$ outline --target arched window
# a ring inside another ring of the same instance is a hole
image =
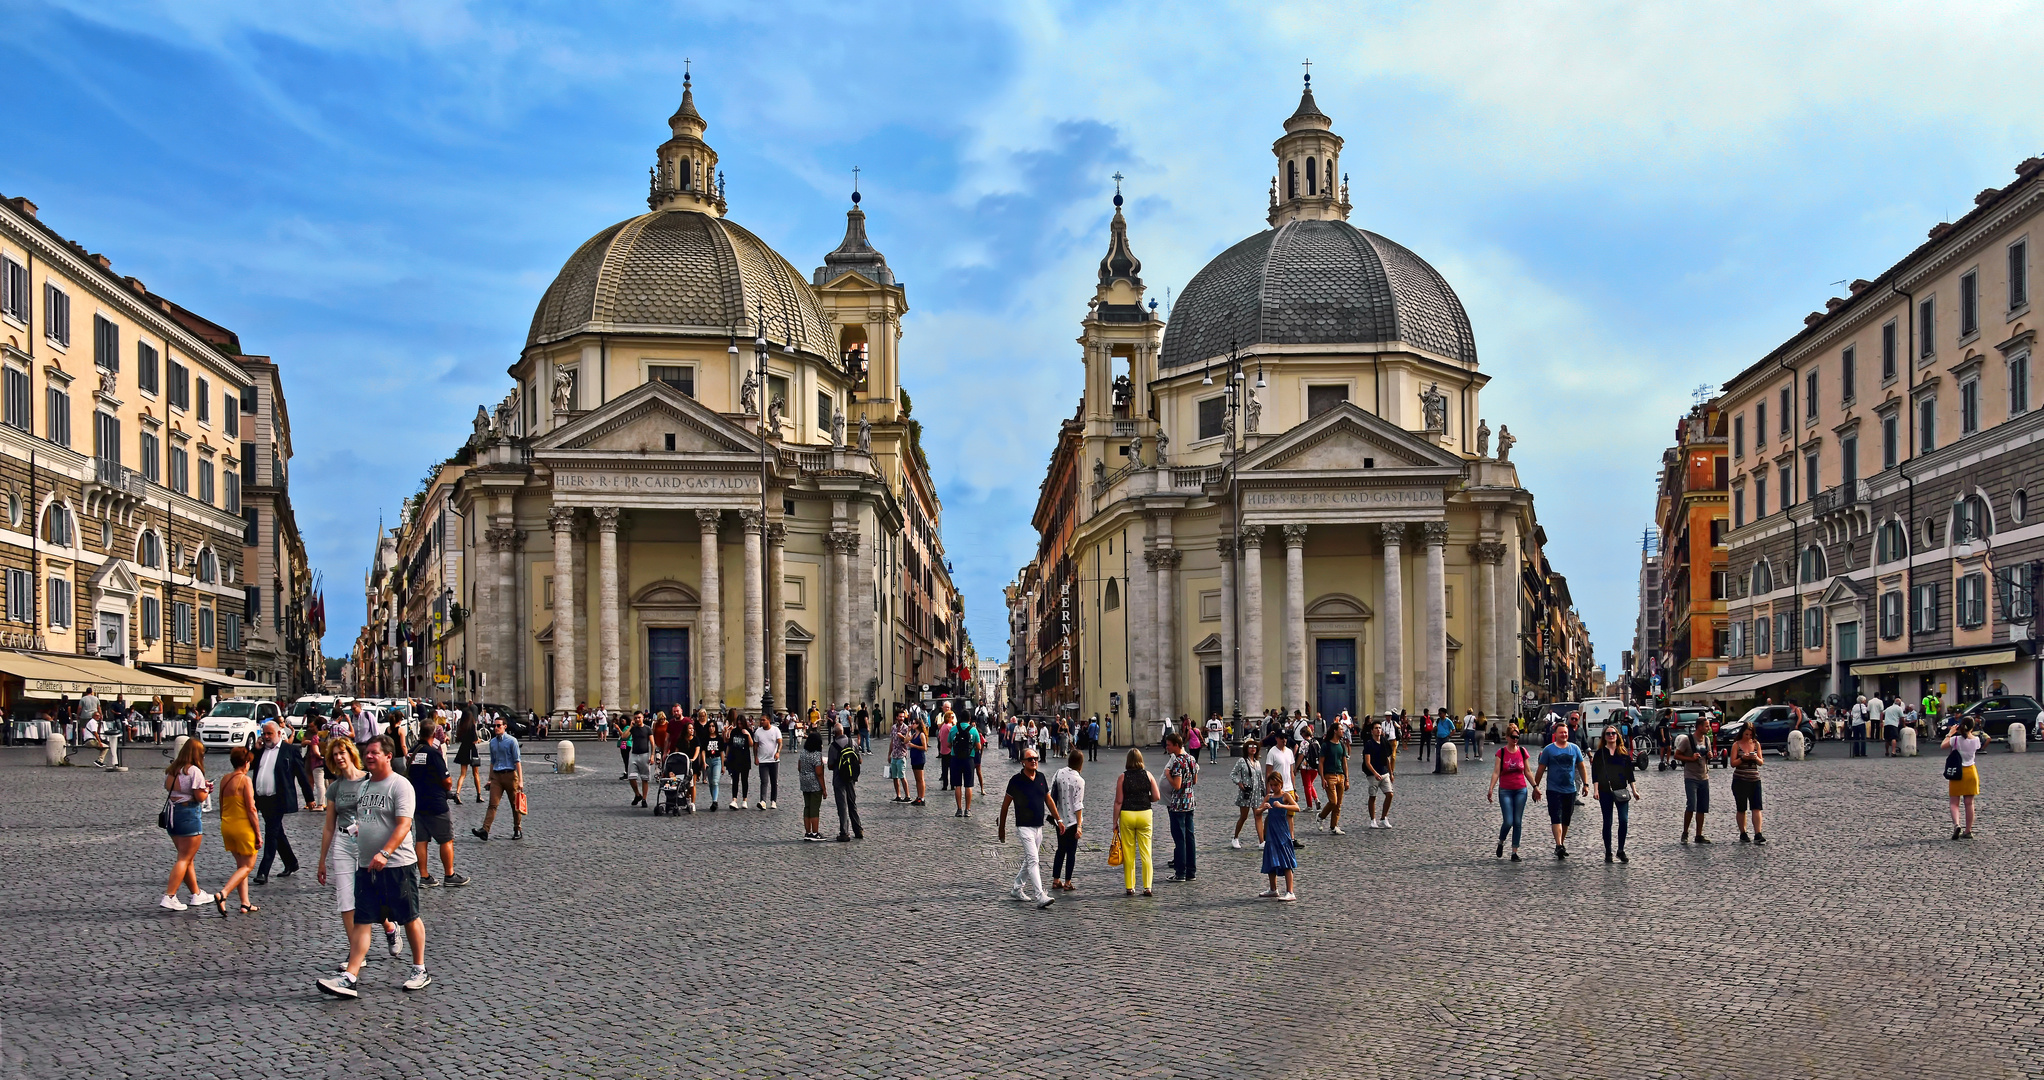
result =
[[[1961,543],[1985,539],[1992,534],[1992,524],[1985,501],[1978,494],[1965,496],[1957,506],[1954,519],[1954,542]]]
[[[1894,562],[1907,556],[1907,537],[1906,532],[1898,520],[1891,519],[1882,524],[1876,535],[1876,561],[1881,563]]]
[[[218,560],[212,549],[208,548],[201,551],[198,563],[198,577],[201,582],[210,583],[215,582],[218,576]]]
[[[1757,596],[1774,591],[1774,586],[1771,567],[1767,561],[1763,559],[1755,564],[1751,576],[1752,581],[1751,594]]]
[[[688,190],[691,186],[691,176],[692,162],[686,158],[681,158],[678,163],[679,169],[679,189]]]
[[[160,568],[162,564],[162,546],[160,537],[152,531],[145,530],[140,537],[138,545],[138,562],[145,568]]]
[[[60,547],[69,547],[72,543],[72,522],[69,509],[60,503],[52,503],[46,512],[42,538],[47,542]]]
[[[1799,581],[1805,584],[1821,581],[1826,577],[1826,562],[1821,548],[1814,544],[1805,548],[1801,554]]]
[[[1318,194],[1318,167],[1317,159],[1309,157],[1306,162],[1306,187],[1308,196]]]
[[[1120,607],[1120,600],[1118,579],[1109,578],[1104,591],[1102,606],[1104,611],[1114,611]]]
[[[1299,193],[1299,178],[1297,161],[1287,162],[1287,198],[1296,198]]]

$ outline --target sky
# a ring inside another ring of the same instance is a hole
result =
[[[1443,272],[1468,308],[1489,383],[1481,411],[1520,438],[1513,455],[1603,663],[1616,667],[1633,634],[1640,532],[1651,522],[1657,465],[1697,387],[1720,384],[1785,340],[1851,278],[1875,276],[2041,148],[2033,111],[2044,73],[2008,58],[2037,54],[2044,24],[2029,5],[1512,3],[1284,4],[556,3],[0,0],[10,105],[0,147],[0,193],[38,202],[44,222],[279,361],[293,418],[295,511],[328,596],[328,653],[344,653],[363,617],[360,587],[379,525],[466,436],[476,405],[500,400],[540,294],[583,239],[644,209],[645,176],[692,60],[697,99],[729,183],[731,214],[806,272],[842,238],[852,167],[858,166],[870,234],[908,290],[903,365],[944,507],[943,534],[981,655],[1006,653],[1000,589],[1035,550],[1029,518],[1058,425],[1081,393],[1078,335],[1122,172],[1132,241],[1154,296],[1177,290],[1213,255],[1264,227],[1271,143],[1297,102],[1303,61],[1345,147],[1356,225],[1397,239]]]

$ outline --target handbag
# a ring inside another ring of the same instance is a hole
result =
[[[1109,850],[1107,862],[1110,867],[1123,865],[1124,857],[1118,830],[1112,839]]]
[[[171,830],[173,826],[172,802],[167,795],[164,804],[157,816],[157,826],[167,832]]]
[[[1948,756],[1944,765],[1943,774],[1948,781],[1958,781],[1964,778],[1964,768],[1960,753],[1955,749]]]

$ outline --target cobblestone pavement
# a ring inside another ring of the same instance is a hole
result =
[[[37,767],[36,751],[0,750],[0,911],[11,940],[0,960],[0,1075],[11,1077],[965,1076],[1996,1077],[2044,1075],[2036,866],[2044,829],[2044,756],[1984,755],[1980,839],[1949,842],[1938,758],[1849,760],[1830,743],[1817,761],[1768,763],[1769,846],[1739,845],[1728,813],[1713,814],[1714,848],[1678,846],[1679,774],[1646,773],[1629,867],[1602,863],[1595,807],[1580,817],[1571,860],[1555,862],[1530,807],[1526,863],[1497,862],[1482,772],[1436,778],[1406,752],[1392,831],[1367,830],[1359,805],[1343,838],[1302,829],[1300,903],[1262,903],[1254,843],[1231,852],[1227,764],[1204,766],[1198,881],[1130,902],[1103,858],[1113,761],[1090,765],[1092,815],[1077,892],[1044,912],[1005,899],[1020,847],[994,843],[993,805],[956,820],[946,794],[915,810],[891,803],[878,767],[866,770],[863,844],[803,844],[792,776],[779,809],[667,819],[632,810],[602,750],[582,748],[594,770],[530,778],[534,816],[523,841],[471,839],[479,808],[458,806],[459,860],[476,884],[424,892],[434,986],[405,994],[402,961],[371,960],[359,1003],[325,1000],[312,986],[343,952],[329,893],[306,872],[259,888],[260,915],[223,920],[156,909],[172,848],[153,823],[159,781],[153,748],[130,748],[130,774]],[[209,814],[200,880],[214,887],[231,868]],[[301,853],[316,844],[318,820],[308,813],[290,825]],[[1004,757],[986,764],[997,791],[1010,768]],[[1729,811],[1729,778],[1718,772],[1715,796]],[[1169,833],[1159,815],[1157,851],[1168,860]]]

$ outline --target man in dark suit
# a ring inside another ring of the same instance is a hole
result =
[[[310,780],[300,748],[284,740],[282,730],[274,720],[264,724],[256,760],[250,770],[257,810],[264,823],[263,852],[254,880],[257,885],[266,884],[273,860],[281,854],[285,865],[279,876],[290,876],[300,868],[284,827],[284,816],[297,813],[300,809],[299,792],[301,788],[308,803],[313,798]]]

